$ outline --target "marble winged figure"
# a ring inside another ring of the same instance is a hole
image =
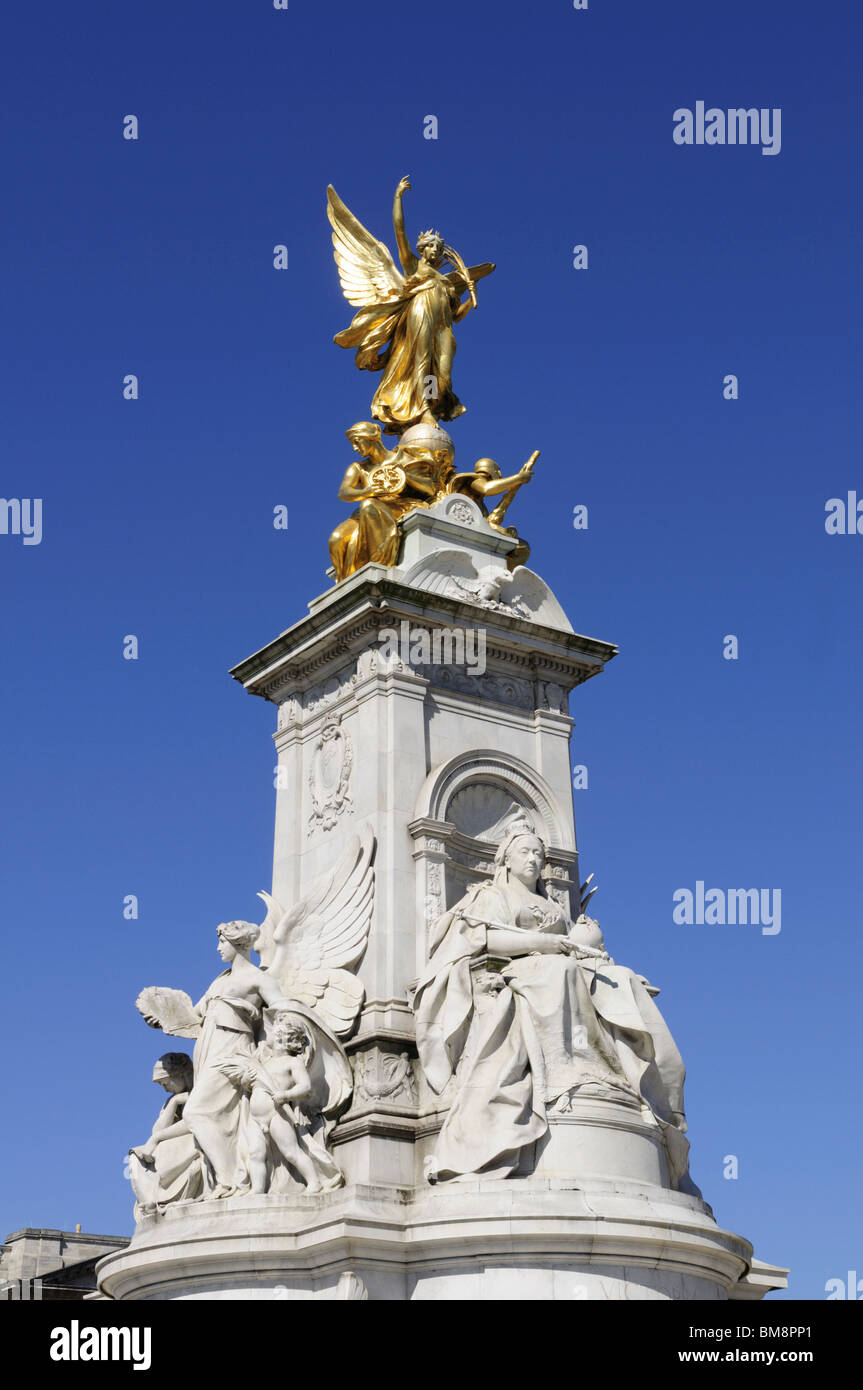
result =
[[[413,251],[406,236],[402,200],[411,183],[405,176],[396,187],[393,208],[393,225],[403,272],[399,272],[387,247],[374,237],[344,204],[330,185],[327,192],[334,253],[344,297],[357,311],[349,327],[334,336],[338,346],[354,349],[357,368],[383,373],[371,405],[371,413],[387,433],[400,434],[411,425],[451,421],[466,410],[452,389],[452,368],[456,347],[453,326],[477,305],[476,282],[494,270],[492,262],[467,268],[458,253],[433,229],[422,232]]]
[[[227,967],[195,1005],[184,991],[159,987],[145,988],[135,1003],[148,1024],[170,1034],[195,1039],[192,1083],[183,1118],[208,1162],[204,1196],[228,1196],[249,1187],[246,1093],[273,1043],[273,1020],[292,1022],[307,1034],[306,1063],[310,1079],[301,1096],[309,1130],[320,1130],[315,1115],[331,1122],[348,1106],[352,1091],[352,1074],[341,1040],[352,1031],[364,1000],[364,988],[349,967],[358,964],[367,944],[374,898],[374,837],[369,829],[351,839],[336,866],[318,878],[302,900],[287,912],[267,893],[260,894],[269,909],[262,925],[239,921],[224,923],[217,929],[219,953]],[[253,947],[260,953],[260,966],[250,959]]]

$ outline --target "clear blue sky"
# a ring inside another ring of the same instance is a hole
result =
[[[245,695],[227,669],[301,616],[325,585],[327,532],[346,512],[334,495],[350,453],[342,431],[366,412],[375,381],[331,342],[348,320],[331,257],[323,194],[328,181],[376,234],[388,239],[395,182],[409,172],[408,230],[437,225],[468,261],[498,262],[460,336],[454,383],[469,412],[451,428],[462,467],[485,454],[512,468],[541,447],[537,476],[514,517],[578,631],[620,644],[607,673],[576,692],[574,761],[589,766],[589,789],[575,794],[583,864],[602,884],[595,905],[613,955],[650,976],[687,1062],[693,1172],[722,1224],[752,1239],[761,1258],[791,1265],[794,1296],[824,1298],[824,1282],[863,1265],[859,1204],[861,647],[862,537],[825,534],[825,500],[863,487],[860,459],[860,13],[850,4],[731,0],[723,6],[595,0],[581,13],[566,0],[439,7],[292,0],[284,13],[267,2],[70,6],[53,0],[5,16],[2,64],[2,494],[44,499],[42,544],[0,535],[2,606],[3,1111],[0,1235],[27,1224],[119,1233],[132,1229],[124,1152],[146,1138],[160,1099],[149,1072],[164,1043],[134,1012],[138,989],[159,982],[200,992],[218,970],[214,923],[257,911],[256,889],[270,886],[274,708]],[[672,112],[696,104],[782,108],[782,152],[674,144]],[[782,931],[673,924],[671,894],[696,883],[782,889]],[[589,270],[571,269],[573,244],[589,246]],[[572,507],[589,505],[589,531],[572,530]],[[124,635],[140,637],[140,660],[122,660]],[[272,269],[274,244],[289,245],[289,270]],[[140,400],[122,400],[128,372],[140,376]],[[287,534],[271,527],[277,504],[291,508]],[[139,895],[139,920],[123,920],[123,896]],[[140,118],[138,142],[122,139],[123,116]],[[722,399],[725,374],[739,376],[739,400]],[[739,636],[739,660],[722,659],[727,633]],[[423,139],[424,115],[438,115],[439,139]],[[739,1156],[739,1178],[723,1179],[725,1155]]]

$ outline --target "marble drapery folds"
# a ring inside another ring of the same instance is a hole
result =
[[[435,1180],[471,1175],[510,1176],[530,1165],[531,1147],[546,1134],[550,1109],[566,1110],[571,1095],[592,1093],[641,1103],[661,1129],[673,1185],[695,1192],[687,1173],[688,1145],[683,1132],[683,1063],[669,1031],[641,976],[608,960],[569,952],[534,951],[532,934],[526,932],[524,952],[496,960],[495,935],[504,926],[517,936],[526,893],[513,893],[502,865],[492,882],[473,887],[439,923],[439,939],[415,993],[418,1052],[431,1088],[440,1095],[454,1078],[452,1098],[428,1173]],[[570,938],[577,947],[578,929],[560,920],[544,929],[560,935],[568,926]],[[535,884],[528,897],[544,901]]]

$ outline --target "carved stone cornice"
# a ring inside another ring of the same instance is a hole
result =
[[[251,693],[277,703],[287,694],[313,683],[324,672],[339,667],[378,640],[381,630],[396,627],[403,619],[427,626],[483,628],[486,635],[486,658],[490,675],[519,674],[528,679],[552,681],[566,692],[599,672],[618,650],[612,644],[530,622],[523,618],[495,612],[486,614],[484,622],[478,623],[476,606],[446,595],[432,594],[381,575],[379,570],[370,578],[336,589],[313,604],[311,613],[232,669],[231,674]]]

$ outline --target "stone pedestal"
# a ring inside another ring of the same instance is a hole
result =
[[[131,1248],[108,1257],[99,1265],[102,1296],[123,1299],[241,1299],[274,1300],[364,1298],[397,1301],[434,1300],[719,1300],[761,1297],[766,1288],[781,1286],[785,1272],[754,1262],[749,1242],[717,1227],[704,1203],[695,1198],[616,1179],[585,1182],[538,1177],[401,1189],[388,1185],[356,1184],[324,1197],[245,1198],[187,1204],[140,1225]]]
[[[310,603],[308,616],[232,672],[248,690],[277,705],[278,778],[273,893],[282,904],[294,903],[335,859],[358,828],[370,825],[376,838],[374,914],[369,942],[359,973],[366,986],[367,1003],[348,1051],[364,1070],[351,1108],[334,1135],[340,1164],[356,1181],[422,1182],[421,1110],[430,1101],[416,1072],[411,989],[427,961],[429,927],[471,884],[489,873],[496,846],[488,833],[517,807],[533,818],[548,846],[549,894],[577,913],[578,864],[570,782],[570,690],[600,672],[617,648],[575,633],[555,597],[538,576],[523,570],[512,579],[505,560],[516,542],[488,525],[474,501],[455,495],[404,519],[404,554],[398,570],[369,565]],[[435,660],[456,654],[460,637],[471,660]],[[410,1069],[390,1088],[386,1072],[399,1076],[404,1052]]]
[[[179,1203],[140,1224],[128,1250],[109,1256],[100,1266],[102,1293],[117,1298],[614,1299],[716,1299],[757,1297],[784,1284],[784,1271],[758,1264],[747,1241],[718,1228],[703,1200],[672,1189],[658,1123],[638,1102],[575,1096],[568,1112],[550,1115],[549,1130],[512,1178],[427,1184],[423,1170],[452,1098],[432,1093],[418,1066],[411,996],[429,957],[431,926],[473,884],[490,877],[503,823],[516,812],[528,818],[546,845],[545,893],[575,919],[579,906],[579,871],[571,792],[569,697],[574,688],[601,672],[616,648],[574,632],[562,608],[539,575],[506,567],[515,542],[490,526],[470,498],[455,496],[406,516],[400,567],[368,565],[309,604],[309,615],[233,671],[246,688],[277,706],[278,784],[272,894],[286,907],[296,902],[364,827],[376,837],[374,909],[367,950],[356,970],[367,992],[357,1028],[346,1044],[354,1075],[353,1099],[329,1139],[347,1185],[336,1192]]]

